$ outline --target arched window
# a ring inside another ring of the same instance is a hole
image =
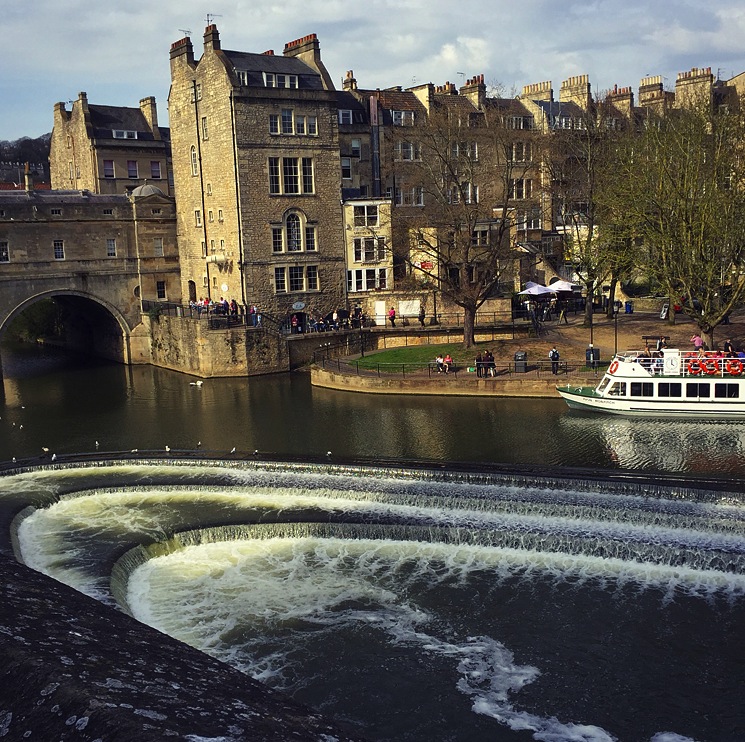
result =
[[[198,164],[196,148],[195,146],[192,146],[190,151],[191,165],[192,176],[198,176]]]
[[[309,224],[303,212],[293,212],[286,215],[281,226],[278,224],[272,227],[272,251],[276,253],[283,252],[317,252],[316,228],[315,224]]]
[[[302,241],[300,219],[297,214],[289,214],[286,220],[287,250],[290,251],[302,251]]]

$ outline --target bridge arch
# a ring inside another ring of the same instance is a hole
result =
[[[34,304],[45,299],[54,299],[67,313],[65,344],[69,347],[84,350],[89,354],[98,356],[126,364],[132,363],[131,338],[133,328],[119,309],[104,299],[84,291],[67,289],[51,289],[26,297],[0,319],[0,341],[13,320]]]

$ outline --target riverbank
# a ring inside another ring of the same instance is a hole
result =
[[[504,338],[478,343],[471,354],[490,350],[503,371],[493,378],[482,378],[464,369],[475,366],[469,353],[455,359],[463,368],[456,374],[433,374],[430,369],[393,373],[359,368],[355,362],[360,356],[349,356],[313,366],[311,370],[311,383],[315,386],[344,391],[385,394],[457,396],[531,397],[557,398],[556,385],[595,385],[616,351],[639,350],[648,345],[654,346],[658,337],[664,336],[668,347],[693,348],[689,338],[697,331],[696,325],[685,315],[676,315],[674,323],[662,319],[655,313],[629,313],[611,319],[596,313],[592,328],[586,327],[581,316],[570,316],[566,323],[545,324],[539,337]],[[732,324],[719,328],[720,345],[729,336],[737,347],[745,346],[745,334],[742,323],[735,320]],[[523,373],[507,368],[518,350],[526,355],[526,369]],[[597,370],[585,367],[586,353],[590,343],[600,356]],[[554,347],[559,351],[561,360],[558,375],[550,372],[549,351]]]

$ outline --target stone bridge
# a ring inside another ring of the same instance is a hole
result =
[[[175,235],[174,201],[154,188],[142,185],[130,195],[103,195],[80,191],[20,191],[0,192],[0,340],[16,317],[41,300],[51,298],[56,306],[64,344],[90,354],[129,364],[151,362],[149,326],[142,319],[141,299],[180,301],[179,263]]]

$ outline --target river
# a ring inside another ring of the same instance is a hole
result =
[[[744,739],[745,628],[745,425],[615,419],[572,412],[559,400],[407,398],[314,390],[306,375],[203,381],[153,367],[128,367],[83,361],[46,349],[4,349],[0,459],[30,460],[45,466],[4,475],[2,494],[6,518],[19,514],[12,526],[23,561],[237,667],[336,718],[372,740],[631,740],[725,742]],[[51,458],[97,451],[100,464],[50,468]],[[141,460],[123,462],[107,453],[135,450]]]

